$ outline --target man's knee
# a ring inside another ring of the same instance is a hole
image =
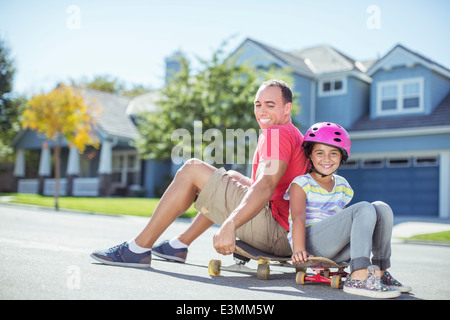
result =
[[[196,188],[198,193],[200,191],[211,176],[217,169],[214,167],[198,159],[193,158],[186,161],[182,167],[178,170],[174,178],[175,181],[183,181],[187,186],[192,185]]]
[[[196,165],[198,165],[204,163],[204,162],[200,160],[195,158],[190,158],[192,159],[188,159],[183,165],[176,173],[176,175],[181,175],[188,174],[194,170]]]

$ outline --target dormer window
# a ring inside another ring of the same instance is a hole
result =
[[[377,85],[377,115],[388,115],[403,114],[423,112],[424,108],[423,104],[424,100],[423,86],[424,82],[424,78],[412,78],[410,79],[405,79],[390,81],[379,82]]]
[[[347,78],[338,78],[336,79],[332,79],[320,80],[319,83],[319,96],[330,96],[334,95],[345,94],[347,90],[346,79]]]

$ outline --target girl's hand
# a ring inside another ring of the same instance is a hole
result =
[[[292,256],[292,262],[295,263],[302,263],[307,261],[309,256],[310,256],[308,252],[305,250],[301,251],[299,251],[294,253]]]

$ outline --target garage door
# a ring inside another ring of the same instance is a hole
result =
[[[339,169],[338,174],[343,176],[348,180],[355,192],[355,194],[351,204],[362,201],[373,201],[380,200],[385,202],[390,205],[393,210],[395,215],[412,216],[438,216],[439,210],[439,168],[438,157],[413,157],[409,158],[385,158],[357,160],[350,161],[347,165]]]

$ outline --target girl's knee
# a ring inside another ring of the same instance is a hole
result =
[[[376,201],[372,203],[372,204],[376,211],[378,219],[382,219],[385,223],[393,224],[393,212],[390,206],[387,204],[381,201]]]
[[[374,206],[370,203],[366,201],[362,201],[354,205],[358,207],[354,214],[360,218],[367,221],[368,222],[375,223],[376,219],[376,211]]]

